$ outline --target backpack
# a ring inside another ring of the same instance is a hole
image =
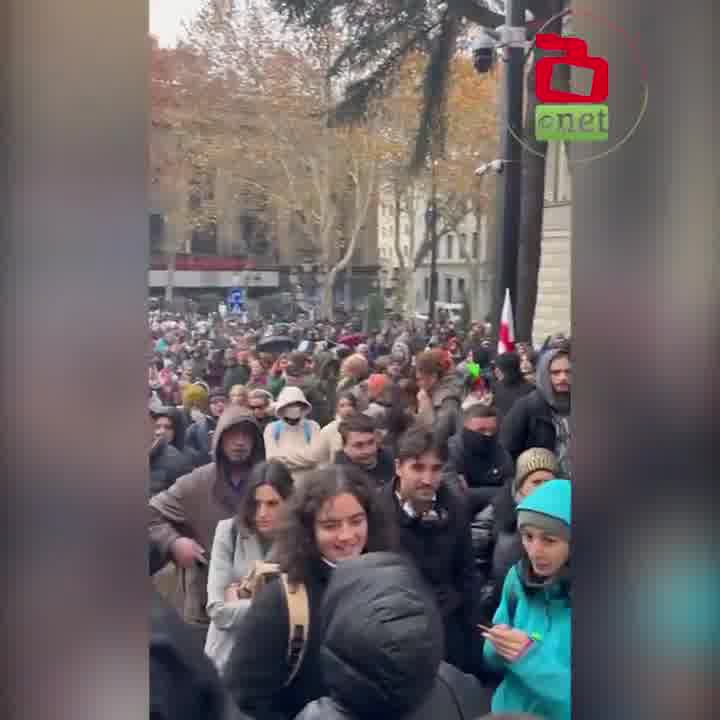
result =
[[[278,443],[285,423],[281,419],[272,423],[272,436],[275,443]],[[311,426],[308,420],[306,419],[302,421],[306,444],[311,444],[312,434]]]
[[[301,583],[291,584],[286,573],[282,573],[277,563],[262,561],[257,561],[251,571],[241,582],[242,589],[249,598],[254,599],[261,588],[274,578],[279,578],[288,610],[289,629],[287,661],[289,669],[289,674],[283,686],[288,687],[296,677],[301,667],[306,652],[309,634],[310,614],[309,599],[305,585]],[[233,522],[232,527],[233,548],[236,544],[238,535],[237,525]]]

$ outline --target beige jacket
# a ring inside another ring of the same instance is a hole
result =
[[[305,418],[295,426],[291,426],[281,420],[270,423],[265,429],[264,438],[267,460],[275,459],[285,464],[296,482],[301,479],[304,474],[315,466],[307,457],[313,445],[313,441],[320,433],[320,427],[315,421]]]

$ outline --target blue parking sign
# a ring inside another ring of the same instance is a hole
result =
[[[245,295],[245,290],[242,288],[234,288],[229,291],[227,298],[227,303],[229,312],[235,314],[239,314],[244,311]]]

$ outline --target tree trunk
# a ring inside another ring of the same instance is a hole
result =
[[[167,255],[167,277],[165,291],[165,303],[169,306],[173,303],[174,295],[174,281],[177,253],[173,250]]]
[[[524,139],[528,147],[523,148],[522,159],[523,172],[521,210],[520,238],[518,264],[518,297],[515,312],[515,333],[517,341],[532,342],[533,326],[537,302],[539,270],[541,262],[546,166],[547,142],[539,142],[535,140],[535,111],[539,102],[535,92],[535,63],[542,56],[541,51],[536,51],[536,58],[527,78],[526,108],[524,126]],[[546,19],[561,11],[564,0],[549,0]],[[545,32],[561,33],[562,19],[558,18],[546,28]],[[563,76],[562,83],[567,82]]]

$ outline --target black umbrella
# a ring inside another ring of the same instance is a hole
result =
[[[296,344],[294,340],[287,336],[273,336],[262,339],[257,345],[257,350],[260,352],[264,352],[276,354],[284,352],[288,352],[294,349]]]

